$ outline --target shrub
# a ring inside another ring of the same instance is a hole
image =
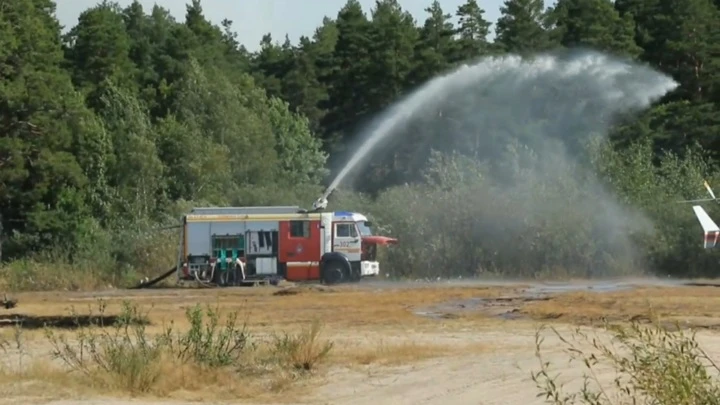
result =
[[[316,365],[326,358],[334,347],[332,342],[324,341],[319,338],[322,326],[319,322],[315,321],[307,328],[296,334],[291,334],[285,333],[279,336],[275,336],[273,344],[273,356],[279,363],[282,367],[299,371],[311,371],[315,369]]]
[[[584,365],[583,384],[579,390],[567,393],[557,376],[552,376],[551,363],[544,360],[541,347],[544,339],[541,335],[545,327],[541,327],[536,334],[536,354],[540,363],[540,369],[531,376],[540,391],[538,395],[544,397],[549,403],[558,404],[584,403],[590,405],[641,403],[663,405],[705,405],[720,404],[720,386],[717,379],[719,369],[697,343],[695,333],[688,334],[681,330],[671,331],[657,322],[648,326],[635,322],[628,326],[616,326],[606,325],[605,330],[610,332],[612,342],[607,343],[599,336],[590,336],[579,329],[575,330],[570,338],[566,338],[553,328],[554,335],[559,338],[571,361],[579,361]],[[600,381],[598,369],[603,366],[609,366],[618,373],[610,386]]]
[[[77,322],[79,328],[71,340],[65,335],[58,335],[50,328],[45,329],[46,335],[52,346],[52,353],[54,357],[61,360],[70,370],[80,372],[92,381],[105,385],[117,386],[130,392],[147,392],[159,378],[162,371],[160,365],[165,347],[164,339],[152,339],[147,335],[144,322],[145,314],[141,314],[138,307],[124,303],[121,314],[109,330],[105,328],[103,322],[106,305],[101,300],[99,315],[89,319],[97,319],[88,326],[82,326]]]
[[[186,319],[190,326],[186,331],[178,330],[172,323],[159,334],[153,336],[146,330],[147,316],[137,306],[125,303],[119,316],[111,326],[102,324],[106,305],[101,300],[99,315],[91,316],[95,320],[89,325],[82,325],[77,321],[78,329],[70,334],[56,334],[51,328],[46,328],[46,335],[52,346],[54,357],[60,360],[72,372],[80,374],[94,384],[103,388],[119,389],[133,394],[154,391],[161,381],[178,377],[173,371],[184,370],[201,378],[213,379],[216,372],[236,373],[246,379],[254,375],[259,376],[275,373],[285,376],[292,372],[293,380],[299,376],[298,372],[311,371],[328,356],[333,346],[331,342],[324,342],[319,339],[321,325],[317,323],[297,334],[285,334],[274,339],[268,347],[262,348],[249,332],[246,324],[239,324],[237,312],[233,312],[223,317],[218,308],[195,306],[186,310]],[[283,377],[282,382],[292,381]],[[208,381],[210,385],[218,382]]]
[[[174,334],[171,326],[164,334],[166,342],[174,355],[183,362],[192,362],[213,368],[235,365],[239,363],[241,355],[248,349],[252,348],[249,334],[246,324],[239,326],[237,322],[237,313],[228,314],[223,326],[220,325],[219,307],[214,309],[207,307],[204,312],[199,305],[186,309],[186,317],[190,324],[189,330],[181,334]]]

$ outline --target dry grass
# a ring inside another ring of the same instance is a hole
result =
[[[17,370],[17,366],[0,368],[0,378],[2,382],[0,386],[0,394],[4,398],[14,400],[18,403],[33,403],[72,398],[84,395],[92,392],[92,388],[82,384],[73,376],[48,365],[48,360],[35,360],[24,366],[23,370]]]
[[[309,393],[320,380],[301,377],[291,369],[259,370],[240,371],[230,368],[210,369],[191,364],[179,363],[171,359],[162,359],[152,371],[160,376],[142,392],[133,392],[113,375],[108,373],[99,373],[91,379],[79,374],[69,374],[64,370],[48,360],[34,362],[21,373],[8,369],[0,370],[0,394],[11,397],[28,397],[39,391],[47,393],[45,399],[58,399],[100,395],[122,398],[129,396],[151,398],[172,398],[187,401],[215,400],[222,401],[252,400],[256,402],[271,402],[294,401]],[[450,352],[426,345],[408,343],[404,345],[391,345],[375,348],[360,348],[330,357],[326,363],[319,366],[315,376],[324,377],[333,365],[369,365],[390,366],[406,364],[446,355]],[[266,354],[260,353],[255,361],[261,362],[270,350],[265,348]]]
[[[5,291],[90,291],[108,288],[119,285],[129,285],[137,279],[141,278],[139,274],[131,279],[120,279],[110,274],[101,274],[97,272],[97,263],[90,263],[88,267],[66,264],[62,258],[50,258],[45,261],[41,260],[23,259],[7,263],[0,264],[0,292]],[[145,268],[151,269],[156,273],[162,270],[157,268],[157,263]]]
[[[125,300],[144,307],[152,307],[150,314],[152,322],[157,325],[174,321],[179,326],[186,326],[185,309],[192,303],[217,305],[226,311],[242,313],[248,325],[257,328],[291,330],[319,319],[331,329],[342,328],[364,328],[375,329],[383,327],[395,328],[398,324],[407,327],[435,326],[438,322],[419,317],[412,313],[413,308],[454,300],[482,297],[493,297],[506,294],[509,289],[490,287],[403,288],[392,290],[386,288],[379,290],[343,286],[330,289],[321,289],[309,287],[297,289],[295,294],[275,295],[277,288],[194,289],[172,289],[115,291],[103,294],[56,292],[18,294],[19,307],[7,313],[19,313],[37,316],[60,315],[73,308],[81,312],[93,304],[102,295],[109,313],[117,313]]]
[[[584,324],[595,323],[604,319],[615,321],[648,321],[654,317],[658,317],[664,322],[679,321],[684,324],[708,327],[720,326],[720,288],[712,287],[657,287],[605,293],[578,292],[558,294],[545,301],[529,302],[520,309],[522,313],[534,319],[559,321]]]
[[[365,344],[357,343],[348,345],[337,352],[332,360],[338,364],[349,366],[367,366],[371,365],[394,366],[410,364],[434,358],[464,354],[474,354],[491,351],[493,347],[488,344],[474,343],[459,345],[453,345],[412,341],[389,342],[383,339],[373,344]]]
[[[119,397],[168,398],[181,399],[187,401],[218,400],[232,401],[230,400],[279,401],[291,394],[293,399],[305,393],[305,387],[312,380],[301,380],[293,373],[280,370],[272,373],[249,372],[245,373],[229,368],[215,369],[180,363],[171,359],[163,359],[151,370],[159,376],[143,392],[134,392],[114,375],[107,373],[99,373],[91,378],[87,378],[83,375],[70,373],[48,360],[34,362],[21,373],[7,370],[0,371],[1,384],[0,391],[4,396],[15,398],[33,396],[38,392],[45,392],[45,399],[54,400],[69,398],[100,396]]]
[[[449,352],[448,348],[437,345],[408,342],[389,344],[381,341],[375,346],[366,347],[362,346],[347,349],[339,357],[339,361],[348,363],[350,365],[369,365],[373,364],[386,365],[395,365],[411,363],[445,355]]]
[[[126,303],[120,317],[109,327],[97,323],[66,332],[45,328],[45,342],[26,342],[21,328],[15,328],[12,340],[6,338],[2,342],[4,364],[0,368],[3,392],[16,395],[29,393],[28,389],[39,384],[55,386],[42,391],[72,394],[94,393],[160,397],[205,398],[209,396],[219,399],[252,398],[256,399],[271,396],[293,385],[302,386],[303,381],[315,374],[325,371],[322,367],[334,345],[322,336],[321,324],[313,323],[299,332],[265,337],[255,337],[233,312],[222,317],[218,309],[194,307],[186,311],[186,318],[189,328],[180,328],[170,325],[160,334],[150,334],[142,320],[147,316],[137,307]],[[106,308],[101,304],[96,314],[101,319]]]
[[[47,392],[54,399],[98,395],[161,397],[188,400],[215,400],[292,401],[307,393],[336,367],[398,366],[435,358],[476,354],[496,350],[492,341],[479,334],[474,343],[446,336],[440,340],[437,331],[475,333],[503,322],[508,328],[518,327],[520,321],[505,321],[482,314],[469,314],[450,319],[430,319],[413,314],[413,310],[449,301],[514,295],[517,289],[488,287],[407,288],[375,290],[347,287],[319,288],[307,286],[279,290],[275,288],[237,289],[165,289],[103,293],[106,313],[121,314],[130,307],[143,309],[152,325],[135,325],[126,330],[103,329],[91,326],[72,331],[53,330],[53,336],[42,330],[0,329],[0,340],[6,340],[5,368],[0,370],[0,395],[33,398],[33,392]],[[519,311],[536,319],[554,319],[574,323],[588,323],[604,318],[619,320],[637,320],[652,313],[665,318],[696,316],[708,319],[720,318],[720,289],[709,287],[645,288],[627,292],[558,294],[549,300],[525,303]],[[63,315],[72,310],[82,313],[97,312],[98,293],[19,293],[19,307],[8,312],[37,316]],[[65,350],[66,361],[51,360],[43,353],[66,346],[78,348],[78,341],[86,342],[85,361],[67,364],[72,352]],[[228,330],[226,318],[205,315],[200,323],[191,314],[195,304],[222,308],[222,313],[239,315]],[[87,334],[94,335],[97,360],[86,358],[91,340]],[[159,341],[171,326],[176,337],[168,343]],[[242,336],[248,337],[240,349],[233,349]],[[433,332],[433,341],[426,335],[417,332]],[[65,334],[66,341],[57,340],[58,334]]]
[[[269,401],[290,400],[308,392],[319,380],[313,377],[327,374],[334,366],[388,366],[406,364],[437,357],[485,351],[489,345],[471,344],[450,346],[404,339],[359,341],[339,336],[364,329],[379,333],[401,326],[408,337],[413,334],[409,327],[438,326],[439,322],[412,315],[412,307],[448,300],[498,294],[497,290],[485,288],[403,289],[379,292],[370,290],[299,288],[294,293],[275,295],[277,289],[177,290],[135,291],[131,297],[109,296],[98,305],[96,296],[79,293],[25,293],[20,296],[20,306],[9,312],[35,316],[81,315],[106,316],[110,314],[121,315],[114,328],[91,325],[68,331],[53,329],[23,330],[19,328],[4,328],[1,335],[7,343],[6,365],[0,372],[0,390],[11,396],[25,396],[40,386],[56,398],[89,395],[139,396],[164,398]],[[219,310],[199,311],[206,303],[236,317],[222,318]],[[56,360],[49,359],[46,352],[54,352]],[[153,323],[149,325],[136,321],[145,319]]]

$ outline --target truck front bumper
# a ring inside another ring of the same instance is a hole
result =
[[[361,261],[361,276],[364,277],[375,276],[379,275],[379,262],[375,261]]]

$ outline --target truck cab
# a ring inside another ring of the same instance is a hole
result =
[[[359,213],[346,211],[337,211],[333,213],[332,246],[333,252],[341,253],[346,256],[351,265],[354,269],[361,277],[374,276],[379,274],[379,264],[377,260],[377,246],[396,244],[398,239],[373,235],[372,228],[372,224],[365,215]]]

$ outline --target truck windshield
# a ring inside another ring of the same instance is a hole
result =
[[[372,236],[372,232],[370,228],[371,224],[369,221],[357,221],[357,226],[361,235],[364,236]]]

